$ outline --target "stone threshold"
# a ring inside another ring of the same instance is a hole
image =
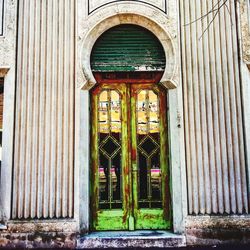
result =
[[[140,230],[136,231],[116,231],[94,232],[82,236],[77,239],[77,249],[81,249],[88,248],[88,249],[95,248],[167,248],[186,247],[186,237],[182,235],[178,235],[173,233],[169,231],[155,230]]]

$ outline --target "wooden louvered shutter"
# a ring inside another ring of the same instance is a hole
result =
[[[165,67],[165,54],[162,46],[158,39],[149,31],[139,26],[126,24],[117,26],[108,30],[98,39],[93,48],[91,56],[91,67],[93,72],[139,71],[163,71]]]

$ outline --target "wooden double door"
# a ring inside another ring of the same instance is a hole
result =
[[[146,83],[142,84],[114,83],[107,84],[103,83],[93,89],[91,102],[92,108],[91,124],[92,128],[91,167],[91,192],[92,230],[124,230],[147,229],[167,229],[171,226],[170,217],[169,178],[168,171],[166,94],[166,93],[159,85]]]

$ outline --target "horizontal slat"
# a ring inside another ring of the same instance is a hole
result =
[[[163,48],[158,40],[152,33],[145,29],[141,27],[134,25],[120,25],[105,32],[97,41],[93,49],[91,57],[91,66],[93,71],[129,71],[142,70],[146,67],[150,70],[164,70],[165,66],[165,54]]]

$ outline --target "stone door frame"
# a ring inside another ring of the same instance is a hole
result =
[[[78,53],[76,57],[78,63],[76,71],[77,80],[76,87],[76,103],[75,152],[75,217],[80,223],[80,230],[85,232],[89,230],[90,213],[89,208],[89,178],[90,156],[90,132],[91,127],[90,106],[90,97],[89,90],[97,83],[90,69],[90,57],[91,51],[95,42],[100,35],[108,29],[120,24],[135,24],[143,27],[149,30],[158,37],[163,46],[166,56],[166,69],[160,82],[168,91],[168,98],[169,118],[168,116],[169,135],[170,173],[172,180],[171,195],[173,214],[173,231],[176,233],[184,233],[185,229],[185,225],[184,221],[187,214],[187,199],[186,180],[185,157],[184,134],[182,92],[181,80],[179,42],[177,34],[179,25],[177,12],[178,6],[177,1],[171,0],[169,5],[168,16],[146,5],[135,3],[114,3],[102,9],[87,17],[82,17],[83,10],[78,7],[78,20],[77,35],[78,33],[77,49]],[[77,1],[82,3],[82,0]]]

